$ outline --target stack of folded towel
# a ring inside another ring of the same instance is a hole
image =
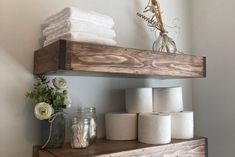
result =
[[[86,42],[93,43],[108,45],[115,45],[117,44],[115,40],[114,39],[116,35],[115,31],[113,30],[114,22],[112,18],[111,17],[94,12],[91,12],[83,11],[73,7],[68,7],[57,13],[53,15],[52,15],[44,20],[43,25],[43,36],[45,37],[44,46],[45,46],[59,39],[64,39],[82,42]]]

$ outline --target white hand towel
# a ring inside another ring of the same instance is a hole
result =
[[[104,15],[91,11],[84,11],[74,7],[68,7],[57,13],[53,15],[52,15],[44,20],[43,25],[46,26],[59,21],[71,19],[69,20],[80,20],[89,21],[95,24],[104,26],[108,28],[112,28],[114,26],[114,22],[112,18],[108,16]]]
[[[111,45],[113,46],[117,45],[117,42],[114,40],[101,37],[100,37],[96,35],[91,34],[87,33],[78,32],[74,33],[69,33],[63,34],[59,36],[52,38],[54,39],[47,40],[44,42],[44,46],[49,45],[49,44],[54,42],[60,39],[64,39],[69,40],[81,42],[93,43],[105,45]]]
[[[63,23],[61,23],[55,27],[56,26],[50,26],[44,29],[43,31],[43,35],[47,37],[47,38],[51,38],[51,36],[57,36],[61,34],[63,34],[67,32],[80,32],[89,33],[100,36],[105,38],[112,39],[116,36],[116,34],[114,30],[95,25],[89,22],[83,21],[79,20],[81,21],[77,21],[71,22],[72,21],[67,21]]]

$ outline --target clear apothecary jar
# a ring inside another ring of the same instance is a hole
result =
[[[78,117],[81,117],[89,119],[89,133],[90,143],[94,143],[95,139],[96,141],[97,135],[97,120],[96,111],[95,107],[86,107],[84,108],[79,108],[78,111]]]
[[[84,148],[88,147],[90,142],[90,138],[89,134],[90,122],[89,124],[90,120],[88,118],[84,118],[74,117],[72,121],[72,129],[71,146],[73,148]]]

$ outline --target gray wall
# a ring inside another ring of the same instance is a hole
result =
[[[118,46],[122,46],[145,49],[150,49],[153,41],[153,34],[143,21],[136,16],[136,11],[141,11],[147,1],[137,0],[55,0],[0,0],[0,17],[1,21],[0,28],[0,89],[0,157],[15,157],[21,156],[30,157],[32,152],[32,146],[36,144],[40,141],[40,127],[39,122],[33,115],[33,105],[26,100],[23,94],[31,88],[33,81],[32,68],[33,70],[33,51],[40,47],[41,30],[40,24],[45,17],[67,6],[76,6],[83,9],[94,10],[112,16],[116,23],[115,28],[117,35]],[[124,111],[124,89],[131,87],[173,86],[182,84],[184,92],[184,102],[186,111],[192,109],[192,96],[191,81],[187,80],[168,80],[146,79],[110,78],[75,76],[65,76],[69,85],[69,92],[72,96],[73,104],[72,108],[66,112],[71,113],[80,105],[96,105],[99,116],[99,135],[101,138],[104,134],[103,129],[103,113],[110,111]],[[175,1],[169,0],[165,0],[161,2],[167,24],[172,25],[173,18],[180,18],[179,24],[181,28],[180,34],[176,35],[172,33],[170,34],[176,38],[178,48],[187,52],[191,52],[190,49],[191,45],[190,40],[190,16],[188,0],[179,0]]]
[[[235,56],[234,50],[235,20],[234,15],[235,5],[235,1],[231,0],[221,1],[223,0],[194,0],[192,4],[193,10],[193,17],[192,15],[193,23],[193,52],[198,52],[195,54],[202,54],[207,56],[208,63],[207,65],[208,77],[205,79],[198,79],[193,82],[193,107],[196,113],[196,133],[202,135],[209,137],[209,157],[234,157],[235,139],[235,104],[234,106],[235,98],[234,94],[235,92],[235,86],[234,82],[235,78],[235,64],[234,60]]]

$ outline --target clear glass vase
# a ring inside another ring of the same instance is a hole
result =
[[[154,42],[152,47],[153,51],[157,52],[161,52],[176,53],[177,51],[176,45],[172,38],[171,38],[166,34],[168,33],[160,33],[155,42]]]

